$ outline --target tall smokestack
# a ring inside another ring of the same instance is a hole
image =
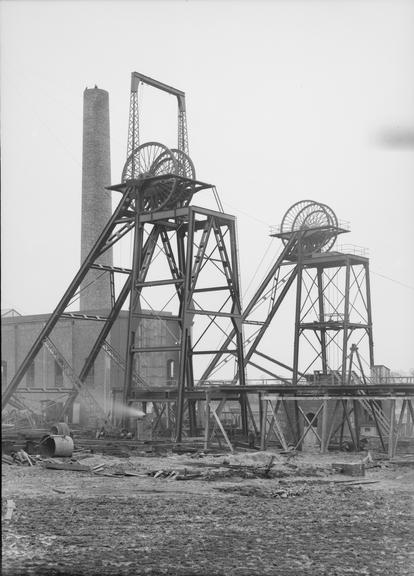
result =
[[[84,261],[110,217],[112,212],[110,192],[104,189],[111,184],[110,153],[109,102],[108,92],[96,87],[92,89],[86,88],[84,92],[83,125],[82,195],[81,248],[81,262]],[[111,308],[110,285],[108,272],[102,275],[102,271],[93,270],[88,273],[81,286],[80,303],[80,311],[95,310],[106,310]],[[112,247],[99,258],[98,262],[107,265],[112,265]]]

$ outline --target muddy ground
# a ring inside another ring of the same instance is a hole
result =
[[[99,473],[47,469],[42,461],[31,467],[2,465],[2,516],[15,504],[10,521],[3,518],[3,575],[33,575],[201,575],[246,576],[250,575],[337,576],[348,574],[394,576],[414,576],[414,470],[411,466],[394,465],[380,459],[375,460],[363,478],[334,473],[333,462],[358,462],[365,454],[299,454],[293,457],[277,454],[267,478],[262,475],[273,453],[247,452],[233,455],[170,455],[162,458],[140,457],[121,458],[94,454],[83,458],[80,463],[89,467],[103,465]],[[181,476],[202,475],[191,480],[176,480]],[[126,471],[137,475],[131,476],[120,475]],[[158,477],[148,476],[162,470]]]

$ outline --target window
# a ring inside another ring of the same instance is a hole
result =
[[[2,382],[7,382],[7,361],[3,360],[1,362],[1,374]]]
[[[35,386],[35,365],[33,361],[29,366],[26,373],[26,384],[27,388],[34,388]]]
[[[174,361],[173,359],[169,359],[168,361],[167,359],[167,384],[170,385],[174,383],[175,370]]]
[[[4,389],[7,385],[7,361],[3,360],[1,362],[1,375],[2,389]]]
[[[59,363],[55,361],[55,387],[60,388],[64,387],[63,386],[63,372],[62,368]]]

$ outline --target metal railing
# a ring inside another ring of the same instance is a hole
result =
[[[335,251],[346,254],[350,254],[358,256],[367,257],[369,256],[369,252],[368,248],[360,246],[349,244],[339,244],[334,246],[332,250]]]

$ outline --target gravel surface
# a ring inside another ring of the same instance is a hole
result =
[[[186,456],[158,459],[119,459],[95,455],[81,462],[91,466],[103,463],[106,471],[133,470],[141,476],[100,477],[87,472],[49,470],[39,465],[32,467],[3,466],[3,516],[9,500],[13,500],[16,506],[11,520],[3,520],[3,575],[86,575],[216,575],[231,576],[270,575],[339,576],[348,574],[394,576],[414,576],[414,524],[413,519],[414,473],[411,469],[380,468],[369,471],[365,477],[352,480],[377,483],[355,485],[333,481],[343,478],[327,473],[334,456],[315,458],[296,458],[297,472],[282,479],[245,479],[235,476],[224,481],[191,480],[183,482],[145,476],[149,470],[185,468],[191,460]],[[261,464],[268,461],[268,453],[225,457],[230,464]],[[314,471],[313,477],[300,475],[311,463]],[[336,455],[336,461],[344,459],[343,455]],[[220,463],[215,457],[211,462]]]

